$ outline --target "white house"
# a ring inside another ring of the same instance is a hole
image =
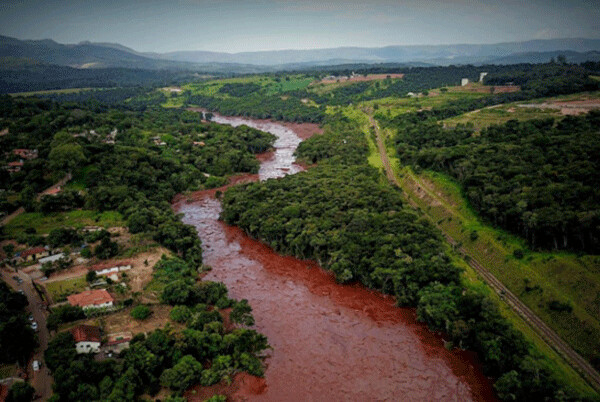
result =
[[[76,350],[78,354],[85,353],[98,353],[100,350],[101,340],[100,331],[99,327],[92,326],[86,325],[79,325],[69,330],[73,336],[76,344]]]

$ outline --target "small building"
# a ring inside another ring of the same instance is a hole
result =
[[[132,338],[132,332],[120,332],[116,333],[108,334],[107,337],[106,348],[105,348],[107,352],[120,353],[122,350],[127,349]]]
[[[72,334],[76,344],[76,350],[78,354],[85,353],[98,353],[100,350],[101,340],[101,336],[99,327],[86,325],[79,325],[72,328],[68,331]]]
[[[195,146],[203,146],[201,147],[205,146],[205,142],[203,141],[194,141],[193,144]]]
[[[53,196],[55,196],[60,193],[61,189],[61,186],[57,186],[44,192],[44,195]]]
[[[57,253],[59,254],[50,255],[46,257],[40,258],[39,258],[38,262],[41,264],[43,264],[49,262],[54,262],[60,260],[61,258],[65,258],[67,257],[66,254],[62,253]]]
[[[43,257],[47,257],[49,255],[49,251],[46,248],[42,247],[36,247],[24,251],[20,253],[20,258],[27,262],[31,261],[35,261]]]
[[[104,263],[96,264],[89,269],[95,271],[97,275],[109,275],[128,270],[132,268],[131,262],[127,261],[119,261],[121,262]]]
[[[467,78],[462,78],[461,81],[461,86],[465,86],[469,84],[469,79]]]
[[[77,294],[71,295],[67,297],[69,303],[73,306],[79,306],[85,310],[87,309],[102,308],[108,308],[113,306],[114,302],[114,298],[104,289],[100,289],[96,290],[88,290]]]
[[[20,158],[29,160],[38,158],[38,150],[36,149],[13,149],[13,154],[20,157]]]
[[[482,83],[483,83],[484,78],[488,75],[488,72],[481,72],[480,75],[479,82]]]
[[[24,164],[22,161],[16,161],[14,162],[9,162],[6,168],[10,173],[15,173],[21,171],[22,168]]]

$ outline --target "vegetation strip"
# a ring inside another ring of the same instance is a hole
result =
[[[600,390],[600,374],[584,359],[565,342],[504,285],[488,271],[462,247],[459,250],[462,255],[468,258],[464,259],[496,293],[516,312],[531,326],[531,328],[579,372],[583,375],[586,379],[596,390]],[[406,190],[400,183],[391,167],[385,147],[382,140],[379,126],[376,120],[370,115],[368,115],[376,134],[379,153],[385,169],[387,177],[398,187]],[[456,241],[440,228],[448,242],[455,247],[458,243]],[[407,199],[415,207],[417,207],[409,196]],[[417,186],[421,187],[417,181]],[[436,196],[430,193],[431,196]]]

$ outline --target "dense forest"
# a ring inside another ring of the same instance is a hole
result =
[[[436,122],[424,122],[414,116],[395,119],[390,125],[397,130],[396,144],[399,156],[405,163],[450,174],[460,183],[470,204],[488,220],[525,238],[533,248],[581,250],[592,253],[600,253],[600,158],[600,112],[592,111],[587,115],[579,117],[568,116],[558,122],[553,119],[519,122],[514,120],[499,126],[491,126],[475,136],[472,130],[461,127],[446,129]]]
[[[224,379],[231,380],[235,373],[242,371],[259,376],[263,376],[264,368],[260,359],[261,352],[269,347],[266,338],[255,331],[238,326],[253,323],[251,310],[245,300],[237,301],[229,298],[226,287],[220,283],[210,282],[196,282],[198,271],[182,260],[174,258],[163,258],[154,268],[154,279],[151,286],[160,288],[163,303],[173,305],[170,315],[171,324],[147,334],[137,334],[130,343],[130,347],[121,353],[118,360],[110,359],[99,362],[90,354],[77,354],[73,337],[69,332],[61,332],[52,339],[45,353],[45,362],[54,375],[54,393],[50,400],[54,402],[63,402],[88,400],[119,401],[133,401],[143,394],[156,395],[163,386],[173,391],[175,395],[165,400],[177,401],[184,400],[176,397],[195,384],[212,385]],[[232,308],[230,318],[238,327],[227,328],[223,325],[224,317],[220,309]]]
[[[400,305],[416,306],[418,318],[437,331],[444,331],[455,346],[476,351],[487,374],[498,379],[494,387],[503,400],[539,400],[561,398],[568,400],[576,397],[566,384],[553,376],[547,364],[500,313],[497,305],[484,292],[461,281],[461,271],[450,259],[439,231],[403,202],[400,191],[380,181],[379,172],[366,165],[367,148],[359,146],[356,156],[347,158],[336,137],[346,133],[351,141],[353,130],[340,118],[325,134],[308,140],[298,151],[299,157],[319,163],[309,171],[279,179],[233,187],[224,194],[222,218],[226,223],[238,225],[248,233],[282,252],[317,260],[325,268],[331,270],[340,282],[358,281],[372,288],[394,295]],[[319,143],[320,157],[313,142]]]

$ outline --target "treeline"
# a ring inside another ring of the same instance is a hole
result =
[[[34,333],[27,318],[27,313],[25,309],[28,304],[27,297],[11,290],[5,282],[0,279],[0,364],[11,364],[18,363],[22,366],[26,366],[32,353],[37,346],[37,341]]]
[[[294,122],[308,122],[317,123],[323,120],[325,114],[323,109],[304,104],[299,98],[291,96],[250,94],[241,98],[221,98],[208,96],[200,94],[187,96],[186,103],[192,105],[196,105],[225,115],[234,116],[242,116],[260,119],[269,119]]]
[[[502,400],[577,400],[577,395],[562,380],[555,377],[548,363],[500,313],[498,306],[480,289],[461,281],[461,270],[450,260],[439,231],[420,215],[404,204],[399,190],[381,182],[380,173],[366,165],[366,156],[359,162],[342,158],[336,141],[327,142],[316,136],[306,142],[319,141],[320,145],[331,148],[321,153],[324,159],[315,156],[311,144],[299,150],[299,156],[318,160],[318,166],[300,174],[231,188],[224,194],[222,218],[226,223],[238,225],[248,233],[282,252],[317,260],[323,267],[332,271],[340,282],[359,281],[369,287],[395,296],[401,305],[416,306],[419,319],[427,323],[432,330],[445,332],[452,345],[477,352],[486,374],[498,379],[494,386]]]
[[[405,163],[450,174],[459,182],[470,204],[488,220],[526,239],[533,248],[578,250],[593,253],[600,253],[600,158],[600,112],[594,111],[582,117],[568,116],[558,122],[552,119],[519,122],[515,120],[485,129],[478,135],[473,135],[472,130],[461,127],[446,129],[434,121],[424,122],[414,115],[395,119],[390,125],[398,130],[396,144],[399,156]]]
[[[165,257],[154,266],[154,279],[150,286],[160,286],[163,303],[174,305],[170,313],[171,321],[184,325],[183,329],[176,329],[169,324],[146,335],[142,333],[135,335],[127,349],[120,353],[119,360],[109,359],[99,362],[90,354],[77,354],[73,337],[69,332],[61,332],[51,340],[45,355],[45,362],[54,375],[54,393],[50,401],[57,402],[102,400],[107,401],[133,401],[143,394],[156,395],[164,386],[175,394],[165,401],[182,401],[181,394],[190,387],[199,384],[206,386],[212,385],[224,379],[230,381],[237,372],[245,371],[253,375],[262,376],[264,371],[260,353],[269,347],[265,337],[253,330],[240,327],[225,328],[223,309],[232,307],[231,321],[240,324],[253,324],[251,310],[245,300],[239,302],[229,298],[226,287],[220,283],[208,282],[195,283],[198,271],[179,259]]]
[[[27,64],[10,65],[0,68],[0,93],[9,93],[74,88],[98,88],[129,87],[142,85],[165,86],[176,84],[180,82],[194,80],[194,74],[189,72],[166,70],[152,70],[117,68],[89,69],[80,69],[63,66],[31,63]]]

